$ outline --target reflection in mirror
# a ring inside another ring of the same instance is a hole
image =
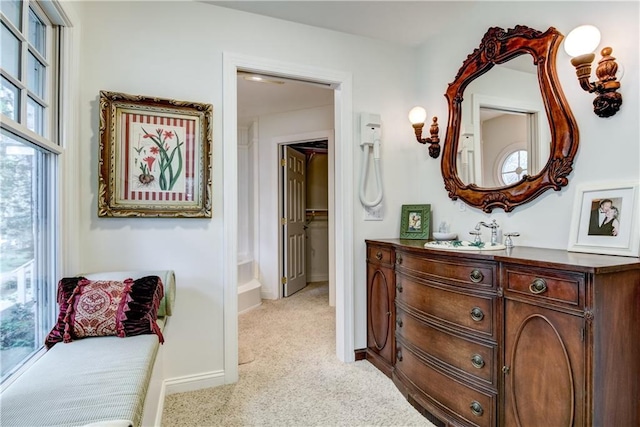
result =
[[[468,55],[446,92],[449,109],[449,118],[442,156],[442,175],[450,199],[459,200],[490,213],[495,208],[500,208],[507,212],[534,199],[549,189],[558,191],[567,184],[579,143],[577,125],[560,86],[555,65],[557,51],[563,37],[553,26],[544,32],[520,25],[507,30],[497,27],[490,28],[482,39],[478,48]],[[522,60],[535,68],[535,74],[522,71],[519,65]],[[496,115],[483,123],[483,116]],[[521,128],[520,133],[515,133],[511,128]]]
[[[457,168],[461,181],[466,184],[474,184],[481,187],[494,188],[516,183],[526,175],[534,175],[540,171],[549,157],[550,129],[545,116],[544,106],[537,79],[536,69],[530,55],[521,55],[502,65],[496,65],[491,71],[474,80],[465,90],[465,100],[462,104],[462,130],[458,150]],[[518,160],[517,165],[505,164],[508,158],[511,162]]]

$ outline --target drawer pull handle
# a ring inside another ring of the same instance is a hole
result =
[[[470,315],[472,319],[473,320],[477,322],[481,321],[484,317],[484,314],[480,308],[476,307],[475,307],[471,310]]]
[[[396,264],[400,265],[401,263],[402,265],[403,260],[401,255],[397,255],[396,262]]]
[[[375,256],[377,258],[375,259],[381,260],[383,256],[382,252],[378,251]]]
[[[476,401],[473,401],[470,406],[471,411],[474,415],[478,416],[482,416],[484,411],[480,403]]]
[[[403,288],[401,284],[398,284],[396,287],[397,291],[400,293],[404,292],[403,291]]]
[[[535,278],[531,283],[529,287],[531,293],[536,294],[540,294],[544,293],[547,289],[547,285],[544,279],[539,278]]]
[[[485,363],[481,355],[477,354],[474,354],[471,359],[472,366],[478,369],[480,369],[484,367],[485,365]]]
[[[484,278],[484,276],[480,270],[476,269],[473,269],[469,276],[471,281],[474,283],[480,283]]]
[[[397,362],[398,361],[402,361],[403,359],[402,355],[402,351],[399,349],[398,348],[396,355]]]
[[[396,322],[398,326],[398,327],[402,328],[403,327],[403,323],[402,319],[397,319]]]

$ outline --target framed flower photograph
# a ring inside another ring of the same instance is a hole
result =
[[[98,217],[149,217],[212,218],[211,196],[212,179],[211,175],[212,129],[213,107],[209,104],[190,102],[105,91],[100,91],[100,153],[98,199]]]
[[[629,256],[639,257],[640,249],[640,230],[638,230],[638,214],[640,201],[638,197],[639,182],[624,182],[618,183],[584,184],[577,189],[571,224],[568,251]]]
[[[402,205],[400,237],[402,239],[428,239],[430,228],[430,218],[431,210],[429,204],[423,204],[421,205]]]

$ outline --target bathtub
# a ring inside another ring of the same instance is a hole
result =
[[[261,295],[260,291],[261,285],[259,281],[253,277],[254,266],[254,262],[251,257],[244,255],[238,255],[238,314],[242,313],[261,305]]]

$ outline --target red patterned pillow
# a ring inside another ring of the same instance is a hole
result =
[[[165,342],[156,321],[158,308],[164,292],[162,281],[158,276],[147,276],[136,280],[128,279],[122,282],[116,281],[91,281],[83,277],[61,279],[58,285],[58,302],[61,309],[56,324],[45,340],[45,345],[48,349],[58,342],[67,342],[85,337],[106,336],[117,336],[122,337],[153,333],[158,335],[160,342]]]

